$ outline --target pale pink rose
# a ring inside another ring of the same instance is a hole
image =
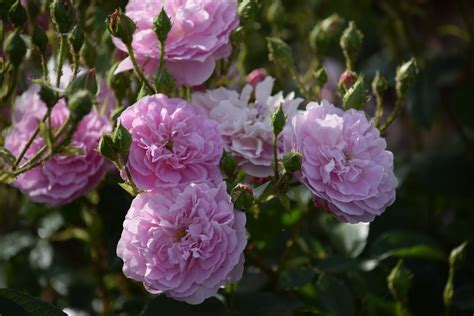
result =
[[[247,240],[245,230],[245,213],[235,210],[226,189],[225,183],[221,182],[217,187],[213,183],[189,184],[180,188],[163,188],[153,192],[139,194],[133,201],[124,222],[122,235],[117,247],[117,254],[124,262],[123,271],[126,276],[143,283],[148,291],[155,294],[162,293],[172,298],[192,304],[199,304],[216,293],[220,287],[240,279],[242,275],[244,259],[243,253]]]
[[[364,112],[353,110],[344,111],[323,100],[321,104],[313,103],[308,104],[306,111],[302,111],[293,117],[290,124],[284,129],[284,146],[286,150],[294,149],[302,154],[303,161],[299,178],[312,192],[315,196],[314,200],[317,205],[324,208],[341,221],[352,223],[363,222],[370,222],[394,202],[396,193],[397,180],[393,172],[393,154],[386,150],[386,142],[374,126],[372,121],[368,121]]]
[[[282,91],[272,96],[274,78],[268,77],[263,81],[257,84],[254,92],[255,100],[251,101],[253,89],[250,85],[246,85],[240,94],[235,91],[222,88],[210,90],[205,93],[193,93],[192,98],[194,104],[198,105],[207,111],[210,118],[218,122],[220,131],[224,140],[226,149],[232,152],[248,175],[256,177],[266,177],[272,175],[273,145],[273,132],[270,120],[270,116],[281,103],[285,111],[290,117],[297,111],[298,106],[303,100],[299,98],[294,98],[294,93],[290,93],[285,98]],[[278,153],[282,153],[281,147]]]
[[[110,131],[111,127],[109,121],[94,110],[81,120],[74,134],[70,145],[83,151],[84,155],[77,156],[69,155],[56,155],[42,165],[31,170],[21,174],[13,184],[30,197],[33,201],[53,205],[60,205],[65,204],[85,194],[94,188],[106,173],[110,166],[96,151],[102,132]],[[33,85],[16,100],[14,113],[12,118],[13,128],[5,137],[5,147],[16,156],[18,156],[38,125],[46,110],[46,106],[38,96],[39,86]],[[66,120],[69,115],[69,111],[63,99],[55,105],[51,117],[52,123],[55,129],[59,128]],[[36,153],[44,144],[42,137],[37,136],[22,161],[23,164]]]
[[[170,99],[161,94],[142,98],[123,112],[119,119],[122,125],[130,131],[133,140],[130,150],[128,164],[132,177],[139,188],[146,190],[151,190],[158,187],[172,187],[182,184],[194,182],[220,181],[221,177],[219,165],[221,156],[223,152],[223,143],[216,123],[206,117],[205,113],[194,106],[181,99]]]
[[[171,19],[172,27],[165,45],[165,62],[167,67],[176,79],[177,85],[194,86],[201,84],[211,76],[215,67],[216,60],[228,57],[231,53],[230,34],[239,24],[236,0],[130,0],[126,8],[126,14],[137,24],[137,29],[134,35],[132,46],[138,61],[147,75],[153,75],[159,67],[160,51],[159,42],[152,28],[153,20],[163,7]],[[117,72],[128,70],[133,68],[130,58],[126,58],[117,68]],[[114,39],[115,44],[121,51],[127,51],[125,46],[119,39]]]

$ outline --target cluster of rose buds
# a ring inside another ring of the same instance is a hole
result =
[[[298,74],[290,47],[279,38],[268,38],[269,57],[292,76],[302,97],[296,97],[296,93],[273,92],[275,81],[263,68],[249,74],[241,91],[222,87],[206,90],[189,88],[204,84],[214,73],[216,63],[232,55],[231,34],[238,34],[239,17],[249,20],[255,1],[219,0],[195,0],[184,3],[179,0],[130,0],[124,12],[117,10],[107,18],[107,28],[116,47],[128,55],[110,70],[107,80],[98,79],[93,69],[82,69],[78,64],[94,65],[94,60],[87,52],[89,43],[75,21],[77,17],[72,1],[56,0],[51,3],[50,12],[61,44],[54,71],[47,68],[48,38],[40,27],[32,29],[32,43],[39,52],[43,63],[43,80],[33,85],[16,100],[12,118],[13,125],[0,151],[1,181],[11,183],[35,201],[55,205],[65,204],[91,191],[111,167],[109,160],[116,166],[125,182],[120,184],[134,199],[125,220],[116,253],[124,262],[123,270],[126,276],[141,282],[150,293],[162,293],[175,299],[197,304],[216,293],[220,287],[240,279],[243,273],[244,251],[247,242],[245,211],[260,201],[261,196],[288,199],[287,194],[292,187],[302,184],[310,190],[315,205],[331,213],[340,221],[352,223],[371,221],[395,201],[397,181],[393,169],[393,154],[388,150],[382,134],[397,116],[417,69],[413,60],[398,68],[396,79],[397,104],[394,112],[382,123],[383,94],[387,88],[387,82],[378,73],[371,85],[378,104],[374,119],[369,119],[364,111],[368,98],[362,75],[354,71],[364,38],[353,22],[343,31],[345,21],[335,15],[318,24],[310,35],[311,45],[319,57],[324,56],[330,44],[339,38],[347,68],[340,78],[338,91],[343,102],[343,110],[325,100],[314,102],[328,81],[327,69],[318,64],[307,80]],[[15,74],[26,54],[26,46],[18,28],[7,37],[4,51],[9,60],[9,69],[0,69],[2,73]],[[24,9],[18,0],[11,9],[10,20],[17,26],[25,24]],[[66,46],[70,48],[72,67],[65,64]],[[131,84],[127,70],[134,70],[138,85]]]

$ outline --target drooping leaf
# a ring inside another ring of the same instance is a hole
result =
[[[62,316],[66,314],[56,307],[50,304],[45,302],[26,294],[16,290],[10,289],[0,289],[0,314],[7,316]]]

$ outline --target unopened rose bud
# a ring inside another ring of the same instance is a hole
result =
[[[8,12],[10,20],[15,26],[19,28],[23,27],[23,26],[27,20],[27,14],[26,9],[22,6],[20,1],[18,0],[10,7],[10,8],[9,12]]]
[[[161,43],[165,43],[165,42],[172,27],[171,21],[169,17],[163,8],[162,9],[158,15],[154,18],[153,23],[153,29],[156,34],[158,39]]]
[[[109,15],[106,21],[107,25],[107,29],[108,29],[111,35],[122,40],[125,45],[131,45],[133,39],[133,35],[136,29],[136,24],[129,17],[119,10],[115,10],[111,15]]]
[[[39,93],[40,99],[45,103],[48,108],[53,108],[59,99],[57,92],[55,92],[52,88],[45,84],[41,84],[41,87]]]
[[[68,107],[71,113],[71,116],[74,122],[77,123],[92,110],[93,104],[93,98],[91,94],[86,90],[79,90],[72,95],[68,99]]]
[[[286,122],[287,118],[282,106],[281,104],[277,109],[276,111],[271,114],[271,121],[273,129],[274,135],[277,136],[282,132],[286,124]]]
[[[118,152],[120,155],[124,160],[124,162],[129,159],[128,158],[129,154],[129,149],[131,145],[132,141],[132,137],[130,133],[123,125],[119,124],[115,129],[113,133],[112,139],[115,147]]]
[[[103,134],[99,142],[98,146],[98,150],[101,155],[105,157],[114,162],[118,161],[118,154],[116,150],[115,146],[113,142],[112,137],[110,134]]]
[[[294,63],[293,57],[292,55],[291,48],[283,41],[281,39],[268,37],[267,40],[268,47],[270,60],[274,62],[288,67],[292,67]]]
[[[237,184],[232,190],[231,194],[232,200],[234,203],[235,208],[241,210],[245,210],[249,208],[253,205],[254,201],[253,192],[251,188],[248,185],[244,184]]]
[[[353,72],[349,70],[347,70],[340,76],[339,81],[339,87],[344,91],[345,91],[351,88],[356,82],[358,78],[358,76]]]
[[[227,177],[228,178],[232,178],[234,175],[236,171],[237,167],[237,162],[234,156],[229,153],[230,152],[224,151],[220,161],[220,166],[222,170]]]
[[[26,55],[27,49],[25,42],[21,36],[19,29],[9,34],[9,35],[5,41],[3,47],[4,51],[9,58],[14,67],[18,67],[21,63]]]
[[[72,53],[78,55],[84,43],[84,34],[81,29],[79,25],[76,25],[72,30],[68,36],[68,43],[70,44],[72,51]]]
[[[463,265],[466,256],[467,246],[468,244],[469,243],[465,242],[459,246],[451,251],[450,255],[449,260],[450,265],[456,268],[459,268],[462,263]]]
[[[334,14],[329,17],[319,22],[313,29],[310,34],[310,44],[313,49],[320,55],[326,55],[331,45],[336,42],[340,35],[342,31],[344,23],[344,19],[337,15],[338,14]]]
[[[401,96],[405,96],[409,86],[414,83],[415,79],[418,74],[418,70],[415,59],[412,58],[411,60],[405,63],[398,67],[396,77],[396,86],[397,94]]]
[[[291,150],[290,152],[283,157],[282,162],[284,167],[287,172],[294,173],[300,171],[302,162],[302,155],[299,153],[295,151]]]
[[[368,95],[364,89],[363,77],[359,77],[359,78],[353,86],[346,91],[343,97],[344,109],[350,109],[352,108],[360,110],[365,107],[368,99]]]
[[[266,70],[263,68],[259,68],[254,70],[246,77],[246,83],[251,85],[251,86],[255,88],[257,84],[263,81],[267,76],[268,75]]]
[[[346,61],[346,66],[348,70],[352,70],[355,63],[360,53],[362,46],[363,35],[359,29],[358,29],[353,21],[351,21],[346,29],[342,35],[340,41],[340,45],[343,51]]]
[[[71,95],[78,91],[82,90],[86,90],[88,91],[93,95],[97,94],[98,88],[96,76],[95,69],[91,69],[77,76],[77,78],[70,83],[66,89],[66,93],[67,95]]]
[[[75,10],[73,5],[70,0],[53,0],[50,5],[50,14],[55,26],[57,30],[60,34],[67,34],[73,27],[75,23]]]
[[[42,55],[45,55],[47,51],[48,45],[48,38],[45,32],[40,26],[36,25],[34,28],[32,36],[32,42],[38,49]]]

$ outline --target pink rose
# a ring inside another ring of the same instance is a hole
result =
[[[74,134],[70,145],[83,151],[84,155],[80,156],[64,155],[56,155],[42,165],[20,175],[13,185],[29,196],[33,201],[53,205],[60,205],[65,204],[85,194],[94,188],[106,173],[110,166],[96,151],[102,132],[111,131],[110,123],[95,110],[81,120]],[[5,147],[16,156],[18,156],[33,133],[46,110],[46,106],[38,96],[39,87],[34,85],[24,93],[16,100],[14,113],[12,118],[13,128],[7,135],[5,139]],[[63,98],[55,106],[52,112],[51,118],[54,128],[59,128],[66,120],[69,115],[69,111]],[[42,137],[38,136],[33,142],[22,161],[24,163],[36,153],[44,144]]]
[[[123,271],[126,276],[143,283],[148,291],[155,294],[162,293],[172,298],[192,304],[199,304],[216,293],[221,286],[238,280],[242,277],[244,260],[243,252],[246,245],[245,214],[239,211],[235,211],[229,195],[227,194],[225,183],[220,183],[217,187],[210,183],[190,184],[181,188],[166,188],[154,192],[140,194],[134,199],[124,222],[122,235],[117,247],[117,254],[124,262]]]
[[[312,192],[316,196],[314,200],[317,205],[323,207],[341,221],[352,223],[371,221],[393,203],[395,199],[397,180],[393,172],[393,154],[386,150],[386,142],[380,135],[378,130],[367,119],[363,111],[352,110],[344,111],[335,107],[324,100],[321,104],[313,103],[308,104],[307,110],[296,114],[284,131],[284,146],[286,150],[294,149],[302,154],[302,165],[300,179]]]
[[[274,78],[268,77],[263,81],[257,84],[254,92],[256,101],[250,101],[253,89],[250,85],[246,85],[240,94],[235,91],[222,88],[210,90],[205,93],[193,93],[192,99],[194,104],[199,105],[208,112],[209,117],[219,123],[219,128],[225,143],[226,149],[232,152],[248,175],[261,178],[272,175],[273,147],[273,132],[270,120],[270,116],[281,103],[285,111],[290,116],[296,113],[298,106],[303,100],[299,98],[294,98],[294,93],[290,93],[285,97],[281,91],[272,96]]]
[[[215,67],[216,60],[228,57],[231,53],[230,34],[239,24],[236,0],[130,0],[126,8],[126,14],[137,24],[137,29],[134,35],[132,46],[138,61],[144,69],[145,73],[153,75],[159,67],[160,51],[159,42],[152,28],[153,20],[163,7],[171,19],[172,27],[165,45],[165,61],[167,67],[176,79],[177,85],[194,86],[201,84],[211,76]],[[134,68],[128,57],[118,66],[118,72]],[[119,39],[114,39],[115,44],[121,51],[127,51],[125,46]]]
[[[130,149],[128,165],[133,179],[139,188],[146,190],[151,190],[158,187],[171,187],[192,182],[221,181],[219,165],[223,149],[223,143],[216,123],[205,116],[196,106],[192,105],[181,99],[169,99],[164,95],[158,94],[143,98],[123,112],[118,120],[130,131],[133,141]]]

